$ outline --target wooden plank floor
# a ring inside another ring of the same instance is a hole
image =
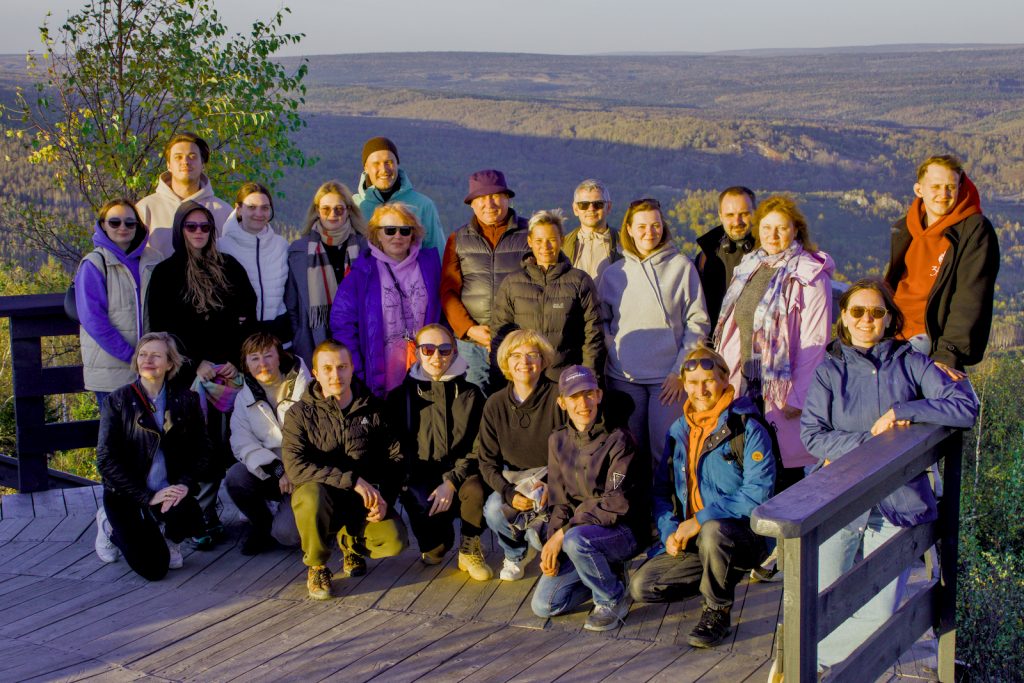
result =
[[[320,603],[307,598],[300,551],[277,551],[246,558],[237,549],[245,522],[222,493],[230,539],[209,553],[185,549],[185,567],[152,584],[134,575],[123,561],[103,565],[93,551],[98,487],[6,496],[0,500],[0,652],[3,681],[288,681],[558,681],[588,683],[595,681],[765,681],[781,607],[781,584],[740,584],[733,612],[734,633],[723,645],[708,651],[690,648],[684,641],[700,614],[699,598],[670,605],[633,605],[623,627],[599,635],[582,630],[586,611],[544,621],[533,616],[528,601],[537,577],[536,562],[521,582],[474,582],[456,568],[453,557],[438,567],[423,567],[413,549],[396,558],[370,562],[366,577],[334,579],[336,599]],[[926,643],[917,644],[914,653],[882,679],[930,678],[928,664],[935,665]],[[496,545],[487,552],[492,566],[500,561]]]

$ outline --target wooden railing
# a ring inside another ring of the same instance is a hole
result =
[[[817,681],[817,643],[935,545],[939,555],[939,578],[932,578],[897,609],[896,613],[844,661],[830,668],[825,681],[874,681],[932,627],[938,636],[938,680],[954,681],[956,576],[958,545],[962,432],[946,428],[927,425],[914,425],[883,433],[756,508],[751,520],[755,532],[780,540],[784,584],[781,659],[786,683]],[[939,518],[934,522],[904,529],[819,594],[818,575],[819,545],[903,484],[942,459],[944,491],[939,503]]]
[[[63,307],[63,294],[0,297],[0,317],[10,318],[11,361],[16,427],[16,442],[17,458],[0,455],[0,485],[16,488],[22,492],[33,492],[58,487],[96,484],[90,480],[47,468],[48,454],[61,450],[95,446],[98,430],[98,420],[46,423],[45,400],[48,395],[84,392],[82,366],[43,367],[42,338],[78,334],[78,324],[66,317]]]

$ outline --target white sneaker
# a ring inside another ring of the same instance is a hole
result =
[[[180,569],[183,565],[183,558],[179,543],[173,543],[169,540],[165,538],[165,540],[170,556],[168,568],[171,569]]]
[[[96,515],[97,533],[94,546],[96,554],[103,563],[112,563],[117,561],[119,554],[119,550],[111,541],[110,536],[112,532],[105,510],[101,505],[98,509]]]
[[[526,568],[536,555],[537,551],[532,546],[528,546],[526,554],[523,559],[517,562],[505,557],[499,575],[500,579],[506,581],[517,581],[524,577]]]

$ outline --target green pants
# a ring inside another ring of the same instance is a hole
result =
[[[398,555],[407,547],[407,533],[404,525],[394,508],[390,504],[385,520],[370,523],[366,519],[367,511],[360,496],[354,491],[343,490],[310,481],[297,487],[290,498],[301,541],[304,564],[308,566],[324,566],[329,559],[332,551],[330,537],[336,534],[339,547],[344,551],[349,551],[376,559]]]

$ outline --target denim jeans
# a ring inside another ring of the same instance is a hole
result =
[[[505,558],[517,562],[522,561],[526,556],[528,545],[532,545],[537,551],[541,551],[542,545],[539,537],[533,529],[522,530],[513,528],[510,518],[514,518],[518,512],[505,504],[499,492],[492,492],[485,501],[483,513],[488,527],[494,532]]]
[[[456,340],[458,353],[469,364],[465,379],[479,387],[485,396],[489,396],[491,392],[491,371],[490,356],[486,348],[472,341],[464,340]]]
[[[664,406],[660,402],[661,383],[655,384],[643,384],[624,381],[609,377],[609,388],[629,395],[634,404],[634,409],[628,420],[628,427],[636,442],[638,455],[646,454],[650,460],[652,471],[656,471],[657,464],[662,456],[667,434],[672,424],[682,416],[683,401]]]
[[[686,548],[674,556],[662,553],[651,558],[637,570],[630,583],[630,591],[634,600],[646,602],[662,602],[680,600],[699,592],[708,606],[718,609],[729,609],[734,601],[735,587],[746,572],[755,567],[766,555],[764,539],[751,531],[749,518],[709,520],[703,524],[695,539],[691,539]]]
[[[636,554],[636,542],[630,529],[622,524],[609,527],[595,525],[582,525],[570,529],[565,533],[557,576],[542,575],[539,579],[531,602],[532,611],[539,617],[555,616],[573,610],[590,597],[596,605],[611,606],[624,597],[626,587],[612,565],[619,565]]]
[[[821,544],[819,548],[819,591],[826,589],[853,566],[857,552],[862,548],[865,558],[902,529],[889,522],[876,508],[859,517]],[[869,601],[818,644],[818,667],[832,666],[844,660],[893,614],[902,597],[909,573],[908,569],[882,589]]]

